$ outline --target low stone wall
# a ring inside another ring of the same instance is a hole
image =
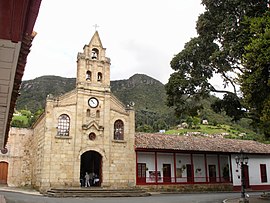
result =
[[[136,187],[142,188],[150,192],[190,192],[215,191],[233,191],[233,186],[231,183],[227,183],[225,184],[184,184],[178,185],[180,184],[170,185],[141,185]]]

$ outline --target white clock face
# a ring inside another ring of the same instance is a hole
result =
[[[88,102],[89,106],[93,108],[96,108],[97,107],[99,103],[97,99],[93,97],[89,99]]]

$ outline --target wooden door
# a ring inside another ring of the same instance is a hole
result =
[[[163,164],[163,182],[171,182],[171,165],[169,164]]]
[[[260,168],[261,178],[261,182],[263,183],[267,182],[267,177],[266,164],[260,164]]]
[[[187,174],[187,182],[192,183],[193,181],[193,177],[192,173],[193,175],[192,170],[192,165],[190,164],[186,164],[186,168],[187,172],[186,170]]]
[[[0,184],[7,184],[8,169],[8,163],[6,162],[0,162]]]
[[[137,182],[140,183],[145,183],[146,181],[146,163],[138,163],[137,166]]]
[[[216,166],[214,165],[208,165],[209,173],[209,181],[212,182],[216,182]]]
[[[249,180],[249,176],[248,165],[243,165],[244,169],[243,167],[244,176],[244,180],[245,188],[249,188],[250,187]]]

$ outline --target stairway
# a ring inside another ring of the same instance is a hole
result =
[[[89,187],[87,188],[53,188],[48,191],[47,190],[46,196],[51,197],[137,197],[148,196],[151,195],[144,190],[135,188],[129,189],[112,189],[97,187]]]

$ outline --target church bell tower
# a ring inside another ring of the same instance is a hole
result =
[[[77,79],[76,84],[77,88],[90,89],[100,91],[110,91],[110,59],[106,55],[106,48],[103,48],[98,32],[96,31],[93,36],[88,45],[85,45],[83,49],[83,53],[78,52],[77,59]]]

